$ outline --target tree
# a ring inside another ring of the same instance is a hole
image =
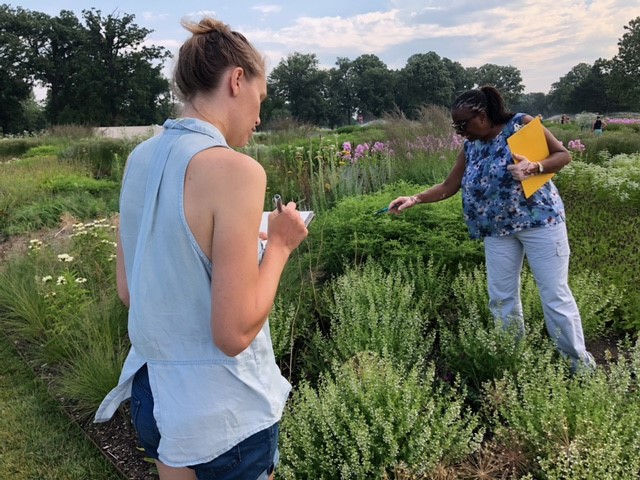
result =
[[[433,52],[425,54],[415,54],[409,58],[405,67],[398,72],[397,102],[399,107],[408,118],[416,118],[420,107],[430,104],[448,106],[454,93],[454,86],[447,67],[439,55]]]
[[[0,5],[0,133],[21,133],[25,126],[25,116],[23,110],[24,103],[30,98],[32,87],[32,78],[29,67],[30,61],[29,52],[21,37],[29,30],[30,22],[29,12],[21,8],[12,9],[7,5]]]
[[[58,17],[2,5],[0,9],[0,39],[3,67],[0,74],[1,94],[8,97],[1,107],[8,111],[27,98],[35,81],[39,82],[47,88],[46,113],[50,123],[79,123],[91,125],[129,125],[139,123],[158,123],[161,109],[169,97],[169,83],[161,74],[162,63],[170,54],[164,47],[148,46],[143,43],[151,31],[137,26],[132,15],[103,17],[97,9],[83,11],[84,26],[72,12],[63,10]]]
[[[626,31],[618,43],[618,54],[613,58],[611,67],[612,87],[629,109],[640,110],[640,83],[638,80],[640,77],[640,16],[628,22],[630,23],[623,27]]]
[[[329,77],[328,73],[321,71],[318,67],[318,60],[315,54],[305,54],[294,52],[280,62],[269,76],[269,95],[277,99],[282,99],[293,117],[300,122],[307,122],[319,125],[324,125],[328,124],[327,108],[328,104],[327,88]]]
[[[592,66],[586,63],[579,63],[570,70],[567,74],[560,78],[558,82],[553,83],[549,94],[552,106],[555,111],[559,111],[571,113],[575,113],[585,110],[576,100],[575,92],[578,87],[586,80],[591,73]]]
[[[328,91],[330,92],[328,100],[328,115],[330,125],[347,125],[352,123],[356,108],[357,101],[355,93],[355,74],[352,62],[347,58],[338,58],[336,62],[336,66],[328,71]]]
[[[464,68],[459,62],[455,62],[447,58],[442,58],[443,62],[453,83],[453,94],[450,100],[449,104],[460,94],[474,87],[474,77],[469,70]]]
[[[375,55],[361,55],[352,62],[354,90],[357,101],[357,109],[364,119],[379,118],[384,112],[391,111],[394,107],[393,82],[393,77],[386,65]]]
[[[478,86],[491,85],[497,88],[502,94],[506,103],[510,105],[516,101],[519,95],[523,93],[524,87],[520,70],[512,66],[501,66],[493,64],[485,64],[476,69],[470,69],[470,73],[474,76],[474,83]]]
[[[510,109],[515,112],[519,112],[528,113],[532,115],[542,114],[546,116],[553,113],[549,108],[547,95],[541,92],[537,92],[533,93],[529,93],[520,95],[515,102],[510,105]]]
[[[162,63],[170,54],[164,47],[148,46],[143,43],[151,31],[134,24],[134,15],[115,16],[111,14],[104,18],[98,9],[83,10],[83,18],[86,24],[86,36],[84,52],[88,61],[83,73],[82,80],[77,86],[78,97],[85,99],[86,108],[82,111],[76,111],[76,115],[83,115],[88,123],[106,125],[121,125],[141,123],[156,123],[160,121],[155,107],[159,106],[163,98],[168,98],[169,83],[161,74]]]

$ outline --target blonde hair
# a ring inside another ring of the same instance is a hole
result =
[[[193,34],[180,48],[178,58],[174,72],[174,83],[178,96],[185,101],[190,101],[197,93],[213,91],[219,86],[223,74],[228,68],[241,67],[250,79],[265,73],[265,59],[242,34],[234,31],[226,24],[213,18],[205,17],[198,23],[183,19],[180,24]]]

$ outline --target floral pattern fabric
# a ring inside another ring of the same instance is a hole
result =
[[[536,192],[527,199],[524,194],[521,183],[513,179],[506,167],[514,162],[506,139],[523,125],[524,113],[517,113],[506,125],[497,137],[486,142],[478,140],[473,141],[465,140],[464,149],[466,164],[462,182],[462,193],[464,218],[472,238],[478,238],[510,235],[525,229],[556,225],[565,221],[565,212],[562,200],[556,187],[551,180],[547,182]]]

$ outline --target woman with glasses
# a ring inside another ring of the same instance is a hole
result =
[[[415,195],[398,197],[389,204],[389,212],[395,214],[419,204],[436,202],[450,197],[462,189],[463,213],[471,238],[484,239],[490,309],[495,318],[507,328],[515,322],[520,333],[524,335],[524,321],[520,293],[520,277],[525,255],[532,271],[541,297],[547,331],[554,340],[560,353],[571,359],[574,371],[581,366],[594,367],[595,363],[585,346],[580,314],[568,284],[569,249],[563,202],[551,179],[527,199],[520,181],[532,175],[558,172],[571,161],[570,152],[544,127],[544,132],[550,156],[539,162],[530,162],[526,157],[511,153],[506,139],[520,128],[533,120],[531,115],[507,112],[500,92],[489,85],[462,93],[451,106],[452,128],[466,140],[449,175],[443,182]]]

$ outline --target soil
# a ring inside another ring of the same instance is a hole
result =
[[[155,480],[159,478],[153,464],[146,460],[144,452],[139,449],[135,431],[131,425],[127,402],[114,416],[110,421],[98,424],[93,423],[92,419],[84,419],[80,417],[69,407],[61,407],[65,414],[84,431],[87,437],[105,457],[119,472],[124,480]],[[606,363],[607,350],[615,360],[617,350],[616,346],[621,337],[613,336],[599,339],[586,345],[598,364]],[[18,253],[22,250],[26,250],[28,239],[22,238],[20,239],[11,239],[4,242],[0,241],[0,266],[9,254]],[[52,372],[36,371],[37,375],[46,380],[56,375]],[[66,403],[63,399],[59,399],[62,405]],[[16,345],[19,354],[21,349]]]
[[[135,431],[129,421],[128,404],[108,422],[97,424],[91,420],[77,421],[88,437],[111,463],[118,469],[124,479],[133,480],[155,480],[159,479],[154,464],[146,460],[144,452],[139,449]]]

